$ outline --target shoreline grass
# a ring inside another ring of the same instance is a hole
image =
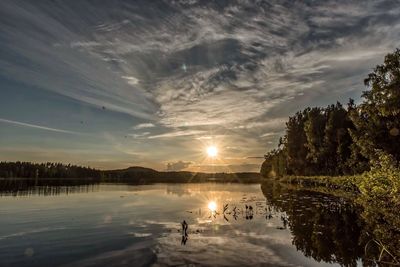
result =
[[[323,187],[332,190],[342,190],[348,192],[352,192],[357,194],[361,192],[359,187],[361,179],[362,179],[360,175],[356,175],[352,176],[284,176],[275,178],[271,180],[283,183],[290,184],[294,184],[309,188],[316,187]],[[269,180],[267,177],[265,181]]]

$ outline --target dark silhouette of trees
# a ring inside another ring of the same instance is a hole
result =
[[[391,155],[398,161],[400,160],[400,49],[397,49],[395,52],[386,56],[383,64],[376,67],[368,76],[364,81],[365,85],[369,87],[370,90],[363,92],[362,96],[364,100],[360,105],[355,108],[351,114],[351,118],[356,128],[351,131],[353,139],[359,148],[362,155],[369,159],[377,159],[375,151],[377,149],[381,150]]]
[[[351,99],[347,109],[343,107],[341,103],[337,103],[324,108],[317,107],[313,108],[307,108],[301,112],[297,112],[286,124],[286,134],[280,141],[278,148],[273,150],[265,155],[265,161],[261,169],[261,173],[265,176],[302,175],[334,175],[351,174],[355,170],[351,168],[354,164],[351,162],[352,154],[351,148],[353,143],[349,130],[355,128],[349,116],[349,109],[353,103]],[[354,153],[354,161],[359,162],[367,160],[356,156],[360,153]]]
[[[261,174],[265,177],[274,177],[279,176],[286,175],[287,166],[286,157],[286,149],[275,149],[266,154],[265,157],[265,161],[262,166],[261,169]]]
[[[307,154],[306,159],[309,164],[308,168],[310,169],[311,173],[317,173],[321,168],[325,167],[325,161],[323,152],[324,150],[324,131],[326,123],[326,115],[327,111],[321,108],[311,108],[307,114],[307,119],[304,124],[304,129],[307,139],[306,143],[304,145],[308,150]]]
[[[253,183],[262,181],[259,173],[244,172],[238,173],[196,173],[183,171],[173,172],[160,172],[152,169],[137,166],[124,169],[114,170],[99,170],[87,167],[82,167],[69,164],[55,163],[7,162],[0,162],[0,178],[7,178],[5,180],[14,180],[11,178],[24,178],[31,181],[27,181],[27,185],[38,185],[34,180],[41,181],[40,185],[52,184],[54,182],[49,179],[53,179],[58,181],[55,185],[69,184],[68,179],[96,182],[130,183],[135,184],[144,184],[164,182],[169,183],[175,183],[180,182],[184,183],[191,182],[206,182],[210,181],[221,182],[228,182]]]
[[[358,174],[370,169],[370,160],[377,160],[378,150],[393,156],[395,160],[400,161],[400,50],[398,49],[394,52],[386,56],[383,64],[377,66],[364,82],[369,89],[362,94],[363,102],[357,106],[351,98],[346,108],[340,103],[330,105],[325,108],[317,107],[305,109],[296,113],[286,124],[286,135],[280,139],[278,148],[271,151],[265,155],[265,160],[260,171],[263,176],[303,175],[331,175]]]
[[[0,177],[5,178],[101,178],[101,172],[95,169],[87,167],[82,167],[69,164],[67,165],[60,163],[50,163],[52,162],[42,163],[21,162],[0,162]]]
[[[307,109],[302,112],[297,112],[294,117],[290,117],[286,125],[287,129],[286,134],[284,138],[283,148],[287,150],[286,157],[287,155],[287,166],[288,168],[286,172],[290,174],[300,175],[306,168],[307,163],[306,158],[308,151],[307,147],[305,145],[307,141],[307,137],[305,131],[305,123],[307,118],[307,114],[310,109]]]

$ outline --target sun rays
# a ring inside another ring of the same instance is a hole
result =
[[[207,148],[207,153],[208,157],[213,158],[217,157],[218,155],[218,150],[216,146],[210,146],[208,147]]]

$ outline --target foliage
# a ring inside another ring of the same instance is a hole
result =
[[[290,117],[286,125],[286,132],[278,148],[266,154],[261,173],[265,176],[280,176],[289,175],[304,176],[327,175],[331,176],[360,174],[368,170],[372,162],[377,160],[375,151],[378,149],[390,155],[396,160],[400,161],[400,48],[396,52],[386,55],[383,65],[379,65],[368,76],[363,83],[370,89],[362,93],[363,102],[357,106],[351,98],[346,109],[338,102],[334,105],[330,105],[325,108],[316,107],[312,108],[307,108]],[[376,182],[385,184],[385,177]],[[368,188],[372,190],[381,190],[378,188]]]
[[[326,193],[349,191],[354,193],[350,195],[359,204],[363,207],[362,213],[360,214],[366,223],[363,232],[362,238],[365,244],[365,252],[369,259],[379,263],[400,263],[400,216],[397,214],[400,209],[400,171],[399,164],[393,156],[378,149],[371,164],[371,170],[362,174],[353,176],[288,176],[280,178],[278,181],[302,186],[300,188],[314,189],[323,188]]]
[[[275,149],[265,155],[265,160],[261,167],[261,175],[265,177],[276,177],[286,175],[287,168],[286,157],[286,148],[285,150],[281,149]]]
[[[352,99],[348,105],[349,109],[345,109],[339,102],[335,105],[330,105],[325,108],[307,108],[301,112],[297,112],[286,124],[286,134],[281,140],[278,148],[271,151],[265,155],[265,160],[261,172],[264,177],[291,175],[301,176],[306,175],[330,175],[353,174],[359,171],[364,171],[367,164],[361,165],[366,159],[361,157],[356,150],[353,154],[351,149],[352,141],[349,130],[354,127],[348,115],[348,111],[352,106]],[[357,167],[356,171],[351,167]]]
[[[393,156],[396,160],[400,160],[400,49],[397,49],[395,52],[386,56],[383,64],[376,67],[373,72],[368,75],[364,82],[370,89],[362,94],[364,100],[351,114],[351,118],[355,126],[355,130],[352,130],[352,136],[364,157],[373,160],[376,154],[374,150],[379,149]]]
[[[283,139],[284,141],[282,145],[287,152],[286,154],[287,168],[287,174],[291,174],[298,175],[302,174],[306,168],[306,158],[308,151],[306,146],[305,146],[307,138],[304,128],[305,123],[309,109],[307,109],[302,112],[297,112],[293,117],[289,117],[289,120],[286,124],[286,128],[287,128],[285,137]]]
[[[400,209],[400,172],[399,163],[395,160],[394,156],[379,150],[374,153],[376,154],[372,163],[371,171],[362,173],[359,186],[361,193],[357,201],[365,207],[362,215],[365,220],[369,222],[369,227],[368,231],[374,238],[375,247],[381,251],[378,261],[384,261],[400,263],[400,217],[398,213]]]
[[[378,263],[393,263],[400,264],[400,217],[398,213],[400,208],[400,56],[400,48],[393,53],[389,54],[385,57],[383,64],[379,65],[368,76],[363,83],[370,89],[362,93],[363,102],[356,106],[351,99],[345,110],[340,103],[323,108],[307,108],[302,112],[298,112],[286,125],[285,143],[279,149],[287,153],[267,153],[264,165],[273,170],[277,169],[277,157],[284,155],[287,168],[285,172],[276,174],[284,176],[279,180],[308,187],[320,187],[338,189],[357,192],[357,200],[364,208],[361,215],[367,224],[364,230],[362,238],[366,241],[365,252],[375,256],[366,259]]]
[[[279,180],[280,182],[288,184],[300,185],[304,187],[314,188],[317,187],[322,187],[328,189],[339,189],[343,191],[349,192],[353,194],[357,194],[360,192],[358,184],[359,184],[360,176],[348,176],[341,175],[343,176],[288,176],[280,177]]]
[[[307,119],[304,125],[304,130],[307,138],[307,142],[303,145],[308,148],[308,153],[306,157],[307,161],[312,164],[315,170],[316,170],[322,167],[324,162],[323,157],[323,151],[324,131],[326,124],[326,115],[324,110],[316,107],[317,108],[313,108],[307,112]]]
[[[363,173],[361,177],[360,184],[360,190],[366,201],[377,201],[381,200],[388,204],[387,200],[388,201],[392,201],[396,203],[400,203],[400,170],[397,165],[398,164],[393,156],[381,151],[377,151],[376,154],[377,154],[376,159],[372,161],[371,171]]]

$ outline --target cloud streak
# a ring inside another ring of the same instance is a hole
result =
[[[6,119],[0,118],[0,122],[1,122],[18,126],[20,126],[38,129],[48,131],[60,133],[74,134],[78,135],[82,135],[84,133],[82,133],[71,131],[60,129],[42,126],[28,123],[20,122],[12,120],[8,120]]]
[[[183,137],[196,135],[200,135],[206,133],[206,131],[198,130],[177,130],[179,131],[174,131],[161,134],[148,136],[148,139],[152,139],[167,138]]]
[[[157,127],[152,123],[140,123],[142,124],[138,124],[133,127],[134,130],[146,129],[147,128],[152,128]]]

